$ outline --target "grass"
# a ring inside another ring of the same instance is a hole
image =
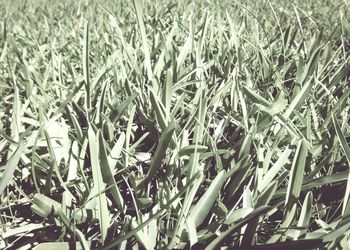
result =
[[[0,248],[5,249],[68,249],[74,245],[83,249],[182,249],[186,248],[201,249],[328,249],[348,248],[350,228],[349,213],[350,177],[349,119],[350,99],[350,46],[349,1],[224,1],[109,1],[27,1],[1,2],[0,37],[0,222]]]

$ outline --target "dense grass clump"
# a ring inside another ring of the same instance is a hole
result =
[[[350,107],[350,5],[348,0],[326,1],[145,1],[50,1],[18,0],[1,2],[0,38],[0,248],[27,249],[67,249],[75,245],[84,249],[232,249],[286,249],[349,248],[350,232],[350,147],[349,111]]]

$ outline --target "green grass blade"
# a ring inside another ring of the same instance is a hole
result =
[[[286,249],[290,250],[311,249],[319,249],[322,245],[322,240],[320,239],[303,239],[301,240],[295,240],[278,243],[270,244],[262,244],[251,246],[249,246],[249,249],[254,250],[277,250]],[[235,247],[235,249],[240,250],[244,250],[248,248],[246,246],[242,246],[240,247]]]
[[[220,190],[223,185],[226,178],[226,174],[225,170],[220,171],[214,179],[208,189],[193,208],[191,210],[189,216],[194,223],[196,227],[197,227],[202,224],[202,223],[206,217],[209,213],[216,199],[219,194]]]
[[[2,174],[2,176],[0,180],[0,193],[3,193],[6,188],[13,178],[13,175],[16,169],[22,154],[25,147],[23,143],[20,143],[20,144],[16,150],[14,152],[10,158],[7,162],[5,166],[5,170]]]
[[[230,226],[230,227],[211,242],[210,243],[205,249],[207,250],[216,249],[221,246],[220,245],[222,241],[223,241],[230,236],[236,231],[245,225],[252,220],[268,212],[271,208],[270,206],[264,206],[257,208],[252,212],[246,216],[246,217]]]
[[[122,132],[119,137],[118,139],[109,153],[108,158],[107,156],[108,164],[110,166],[112,173],[113,173],[119,158],[121,154],[126,137],[124,132]]]
[[[140,0],[133,0],[133,4],[136,12],[137,20],[138,23],[141,36],[143,50],[145,59],[144,60],[144,64],[147,74],[148,80],[151,80],[153,77],[152,68],[151,63],[150,52],[147,40],[146,29],[143,18],[143,13],[142,9],[141,2]]]
[[[50,250],[55,249],[66,250],[70,250],[72,245],[72,243],[70,242],[47,242],[45,243],[41,243],[33,248],[33,250]],[[81,243],[75,243],[74,248],[78,250],[81,249],[83,249],[81,245]],[[90,249],[91,247],[91,242],[87,241],[88,245],[84,248],[86,249]]]
[[[192,186],[194,181],[198,178],[198,174],[194,176],[193,176],[183,188],[179,190],[179,192],[175,194],[173,198],[169,200],[169,202],[163,206],[147,220],[131,231],[122,236],[111,243],[107,244],[103,247],[100,249],[105,250],[111,249],[119,244],[125,240],[126,240],[133,236],[138,232],[148,225],[154,220],[160,217],[164,212],[165,211],[170,208],[175,201],[180,197]]]
[[[155,153],[151,162],[149,171],[148,172],[145,178],[140,185],[140,187],[144,187],[150,181],[154,178],[157,171],[161,166],[162,161],[164,158],[166,151],[168,147],[173,134],[175,130],[175,124],[174,122],[170,122],[170,123],[163,133],[161,137]]]
[[[298,239],[300,235],[301,235],[305,234],[310,223],[310,219],[312,214],[312,208],[313,196],[312,192],[308,192],[304,200],[304,201],[299,219],[297,226],[299,227],[306,228],[302,230],[297,230],[295,234],[294,239]]]
[[[304,139],[299,141],[295,155],[293,161],[290,173],[290,175],[285,202],[287,208],[290,208],[293,206],[299,197],[301,190],[303,179],[305,164],[306,159],[307,155],[307,143]],[[287,210],[286,212],[288,213],[288,209]]]
[[[270,184],[281,169],[283,166],[289,162],[289,159],[288,158],[292,151],[292,150],[287,147],[279,157],[277,161],[275,163],[268,171],[263,177],[262,181],[259,183],[258,184],[258,190],[261,191],[263,190]]]
[[[111,193],[119,210],[123,212],[125,212],[125,208],[126,209],[124,200],[116,183],[114,179],[114,176],[112,171],[113,167],[109,165],[103,137],[101,130],[98,135],[99,144],[100,162],[101,172],[104,183],[106,183],[108,188],[110,188]]]
[[[89,22],[86,22],[84,28],[84,35],[83,54],[83,68],[85,85],[85,89],[86,93],[85,98],[85,106],[86,114],[89,121],[89,114],[91,107],[91,102],[90,97],[91,99],[91,93],[90,88],[91,90],[90,81],[89,61]]]
[[[91,127],[89,127],[88,132],[88,136],[90,152],[91,160],[92,171],[94,184],[94,188],[97,194],[97,208],[98,212],[102,243],[107,239],[107,233],[109,226],[110,221],[109,216],[109,212],[107,204],[107,198],[104,192],[106,186],[103,181],[99,159],[99,152],[98,141],[95,133]]]
[[[343,150],[345,154],[349,167],[350,165],[350,148],[343,133],[335,115],[334,113],[332,116],[333,123],[336,131],[336,133],[338,138],[340,142],[341,147]],[[350,188],[350,176],[349,176],[347,181],[347,185],[344,198],[343,204],[343,208],[342,212],[345,217],[349,215],[350,215],[349,207],[347,206],[350,206],[349,202]]]

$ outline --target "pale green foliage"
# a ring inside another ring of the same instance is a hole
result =
[[[0,2],[0,192],[0,247],[34,247],[35,243],[52,242],[36,246],[36,249],[69,248],[68,240],[78,248],[127,249],[167,249],[237,247],[244,249],[261,246],[282,249],[292,246],[302,249],[345,247],[350,239],[349,200],[350,187],[349,166],[350,56],[349,1],[320,1],[188,1],[109,1],[51,1],[18,0]]]

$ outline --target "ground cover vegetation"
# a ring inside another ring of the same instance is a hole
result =
[[[349,249],[350,230],[350,179],[349,174],[350,152],[349,100],[350,86],[350,5],[348,0],[325,1],[191,1],[187,0],[169,1],[49,1],[18,0],[0,2],[0,248],[68,249],[74,247],[85,249],[283,249]]]

